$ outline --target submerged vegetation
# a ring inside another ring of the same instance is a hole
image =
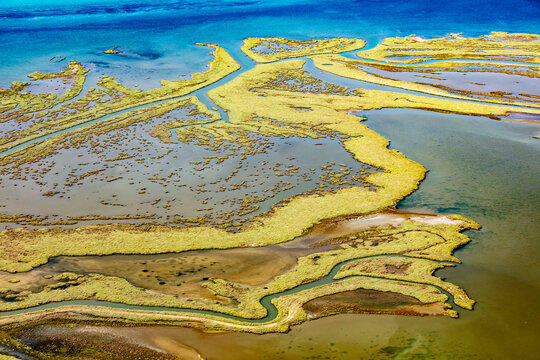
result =
[[[62,81],[59,93],[30,93],[30,83],[13,83],[12,88],[0,90],[0,120],[4,130],[0,138],[0,185],[5,191],[8,205],[0,216],[5,228],[0,234],[0,307],[0,326],[8,332],[0,334],[0,345],[28,352],[12,335],[20,325],[62,318],[91,323],[96,321],[135,324],[162,324],[259,333],[286,331],[296,323],[345,311],[458,317],[449,302],[470,311],[474,304],[463,289],[434,275],[435,270],[460,263],[452,251],[471,240],[460,232],[480,226],[460,216],[394,215],[396,203],[417,189],[427,169],[388,146],[390,142],[364,125],[355,111],[388,108],[406,108],[503,118],[510,112],[539,114],[537,94],[515,94],[452,88],[443,84],[442,71],[489,73],[536,79],[539,67],[529,64],[488,63],[486,59],[538,62],[537,35],[494,33],[478,39],[465,39],[456,33],[446,39],[389,38],[373,49],[360,52],[357,60],[336,54],[364,47],[363,40],[338,38],[325,40],[296,41],[279,38],[246,38],[242,50],[259,64],[224,84],[210,88],[207,100],[192,94],[241,68],[225,49],[213,44],[214,56],[208,70],[185,80],[162,80],[160,88],[145,90],[132,89],[105,75],[84,93],[87,69],[75,61],[58,73],[31,73],[29,82]],[[158,283],[150,286],[150,280],[135,282],[121,271],[109,268],[45,270],[45,264],[57,256],[106,256],[116,254],[132,255],[144,277]],[[241,257],[224,265],[215,260],[229,255],[208,255],[212,262],[205,263],[204,252],[243,248],[269,255],[271,245],[293,258],[271,268],[272,278],[249,282],[250,268],[243,268]],[[175,260],[192,264],[172,275],[149,265],[151,254],[184,253],[195,250],[197,255]],[[317,72],[306,70],[306,60],[325,73],[390,87],[382,90],[344,87],[321,79]],[[52,211],[10,210],[15,197],[32,191],[40,197],[36,201],[51,207]],[[87,191],[91,194],[109,193],[98,199],[87,198],[86,209],[71,198]],[[314,235],[320,226],[337,227],[324,236]],[[412,81],[410,75],[432,80]],[[350,221],[365,225],[338,225]],[[417,64],[429,59],[441,62]],[[76,304],[79,299],[95,303]],[[295,243],[295,253],[286,246]],[[47,309],[38,306],[59,303]],[[183,293],[173,287],[191,289]],[[211,277],[207,268],[215,266]],[[116,47],[105,52],[117,53]]]

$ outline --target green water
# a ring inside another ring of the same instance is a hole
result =
[[[384,111],[368,113],[368,126],[392,141],[391,145],[431,170],[420,189],[400,204],[401,209],[427,208],[442,213],[458,213],[474,219],[484,227],[479,231],[469,233],[472,243],[457,251],[457,255],[464,263],[455,269],[441,271],[437,274],[463,286],[478,303],[473,312],[462,312],[462,319],[442,326],[444,322],[435,322],[440,342],[445,348],[455,344],[455,353],[481,358],[536,358],[540,349],[537,342],[538,326],[539,271],[536,265],[539,254],[537,243],[540,227],[538,203],[540,191],[538,157],[540,153],[540,141],[531,137],[540,131],[538,125],[497,122],[482,118],[431,113],[419,111]],[[429,329],[419,329],[419,334]]]
[[[537,341],[539,305],[539,270],[536,265],[539,254],[537,243],[540,230],[538,202],[540,191],[538,157],[540,153],[540,141],[531,137],[540,131],[538,125],[497,122],[484,118],[443,114],[412,110],[382,110],[362,113],[370,119],[365,124],[391,141],[391,147],[398,149],[410,158],[423,164],[430,172],[418,191],[400,203],[399,208],[403,210],[427,209],[441,213],[458,213],[475,220],[484,226],[480,231],[468,232],[473,241],[456,252],[463,264],[454,269],[445,269],[437,273],[467,290],[471,297],[478,302],[473,312],[461,312],[461,320],[435,319],[392,318],[392,326],[397,326],[390,342],[398,344],[412,338],[419,354],[426,353],[430,359],[441,357],[495,359],[536,359],[540,349]],[[379,327],[376,319],[358,316],[358,326]],[[408,354],[405,346],[403,357],[413,357],[414,351]]]

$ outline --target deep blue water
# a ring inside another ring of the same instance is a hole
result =
[[[47,60],[58,54],[67,57],[66,61],[74,60],[94,64],[105,73],[116,75],[133,73],[146,78],[162,78],[202,70],[210,57],[201,56],[208,50],[193,46],[195,42],[217,43],[225,47],[238,58],[242,56],[238,49],[243,38],[251,36],[282,36],[296,38],[315,38],[336,36],[359,37],[368,40],[369,47],[388,36],[404,36],[413,33],[430,37],[442,36],[450,32],[463,32],[468,36],[482,35],[491,31],[540,32],[540,0],[497,1],[477,0],[439,1],[395,1],[383,0],[361,1],[192,1],[123,0],[119,1],[61,0],[2,0],[0,4],[0,86],[8,86],[11,81],[25,79],[26,74],[35,70],[48,71],[58,70],[64,63],[54,64]],[[126,51],[126,56],[119,58],[103,56],[102,50],[118,44]]]

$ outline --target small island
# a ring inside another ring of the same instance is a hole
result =
[[[124,52],[120,50],[118,50],[118,46],[113,46],[113,47],[104,51],[103,52],[103,53],[108,54],[120,54]]]

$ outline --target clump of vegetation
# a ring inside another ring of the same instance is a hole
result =
[[[243,52],[257,62],[262,63],[272,62],[282,59],[300,57],[309,55],[329,53],[337,53],[355,50],[359,49],[365,46],[365,41],[360,39],[335,38],[320,40],[293,40],[282,38],[246,38],[241,49]]]

